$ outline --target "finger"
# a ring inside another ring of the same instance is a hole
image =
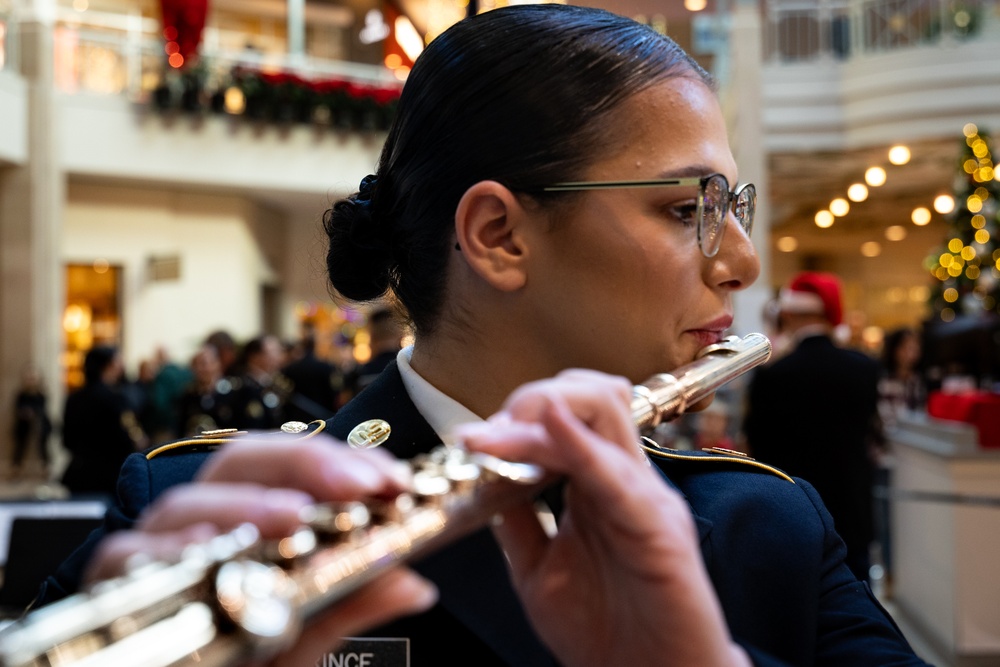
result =
[[[506,403],[499,418],[503,420],[508,417],[515,420],[533,422],[538,420],[548,404],[558,400],[564,401],[579,420],[609,441],[621,444],[633,456],[639,455],[634,445],[638,436],[630,411],[631,387],[624,378],[609,376],[595,371],[572,370],[565,371],[555,378],[526,385],[513,393]]]
[[[624,459],[628,465],[645,465],[645,461],[635,441],[630,440],[625,443],[615,443],[592,431],[572,413],[561,395],[551,395],[536,407],[535,423],[527,423],[504,418],[503,414],[487,423],[464,424],[454,430],[468,449],[488,453],[504,459],[540,465],[551,473],[573,476],[584,473],[589,474],[614,460]],[[553,425],[558,427],[561,437],[555,437],[551,429]],[[569,422],[575,427],[567,431]],[[551,421],[558,414],[558,419]]]
[[[513,581],[522,582],[536,567],[538,563],[544,556],[550,540],[540,522],[534,509],[529,503],[506,511],[501,516],[501,521],[493,525],[493,532],[508,558]]]
[[[352,500],[368,496],[390,494],[404,490],[409,483],[407,466],[381,450],[354,450],[327,437],[316,437],[308,440],[285,443],[278,441],[243,441],[229,446],[212,456],[198,476],[199,480],[215,482],[251,482],[272,487],[296,488],[308,493],[320,501]]]
[[[180,530],[193,523],[210,523],[222,530],[228,530],[247,522],[257,525],[264,539],[283,537],[293,532],[302,522],[300,518],[302,509],[314,502],[308,494],[292,489],[271,489],[253,484],[223,484],[205,483],[184,485],[171,488],[141,515],[138,526],[142,531],[159,533]]]
[[[644,470],[644,464],[639,464],[631,452],[640,452],[634,441],[624,450],[587,428],[563,401],[557,400],[547,405],[541,415],[541,422],[552,441],[557,445],[560,456],[565,460],[564,467],[571,472],[571,480],[579,485],[583,485],[598,493],[622,483],[622,473],[629,468]]]
[[[542,424],[518,422],[508,420],[462,424],[453,430],[458,441],[471,451],[481,451],[504,459],[537,465],[557,474],[565,472],[565,460],[561,458],[557,447],[551,440]]]
[[[418,613],[429,609],[437,601],[437,591],[433,584],[405,568],[398,568],[388,572],[341,602],[311,623],[292,648],[275,658],[271,665],[295,667],[315,664],[322,655],[333,648],[342,638],[382,624],[401,616]]]
[[[219,533],[217,527],[207,523],[200,523],[175,532],[155,535],[134,531],[123,531],[112,534],[100,542],[85,571],[83,580],[86,585],[123,575],[129,567],[135,565],[137,555],[145,561],[177,562],[188,545],[207,541]]]
[[[554,397],[538,415],[539,424],[499,421],[495,424],[464,425],[456,431],[461,433],[466,446],[471,450],[482,451],[504,459],[532,463],[543,467],[550,472],[565,476],[592,502],[615,506],[638,495],[638,491],[659,493],[662,485],[634,444],[629,447],[622,447],[599,436],[582,423],[560,398]]]

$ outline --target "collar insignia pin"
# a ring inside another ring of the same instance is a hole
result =
[[[347,440],[348,444],[353,448],[358,449],[366,449],[376,447],[386,442],[391,432],[391,428],[388,422],[380,419],[372,419],[364,422],[356,426],[349,434]]]

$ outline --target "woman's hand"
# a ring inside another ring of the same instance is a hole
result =
[[[749,665],[745,652],[731,642],[720,606],[704,568],[692,516],[685,502],[648,463],[638,447],[638,436],[629,412],[631,386],[625,380],[590,371],[567,371],[552,379],[525,385],[513,393],[502,410],[485,424],[464,425],[457,434],[469,448],[506,459],[537,464],[566,478],[565,507],[556,536],[546,534],[529,504],[505,513],[495,533],[509,556],[515,586],[537,631],[563,663],[576,667],[587,665]]]
[[[254,523],[266,540],[287,536],[301,525],[300,512],[305,506],[318,502],[353,500],[397,494],[408,486],[408,467],[381,451],[357,451],[319,437],[284,444],[280,440],[231,442],[204,465],[196,483],[174,487],[146,510],[135,530],[112,534],[101,545],[87,572],[90,581],[121,575],[128,560],[138,554],[152,560],[176,561],[187,544],[206,540],[246,522]],[[313,621],[292,647],[274,659],[271,664],[295,667],[314,663],[326,651],[330,650],[340,637],[349,636],[398,617],[423,611],[436,602],[436,589],[430,583],[402,566],[371,582]]]

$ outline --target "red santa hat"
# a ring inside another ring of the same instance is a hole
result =
[[[789,313],[822,315],[834,327],[842,322],[842,302],[840,281],[834,274],[818,272],[802,272],[795,276],[786,288],[781,289],[778,300],[779,311]]]

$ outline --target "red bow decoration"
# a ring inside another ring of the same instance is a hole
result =
[[[160,0],[162,16],[163,36],[166,42],[165,49],[170,65],[178,69],[196,58],[206,20],[208,8],[208,0]]]

